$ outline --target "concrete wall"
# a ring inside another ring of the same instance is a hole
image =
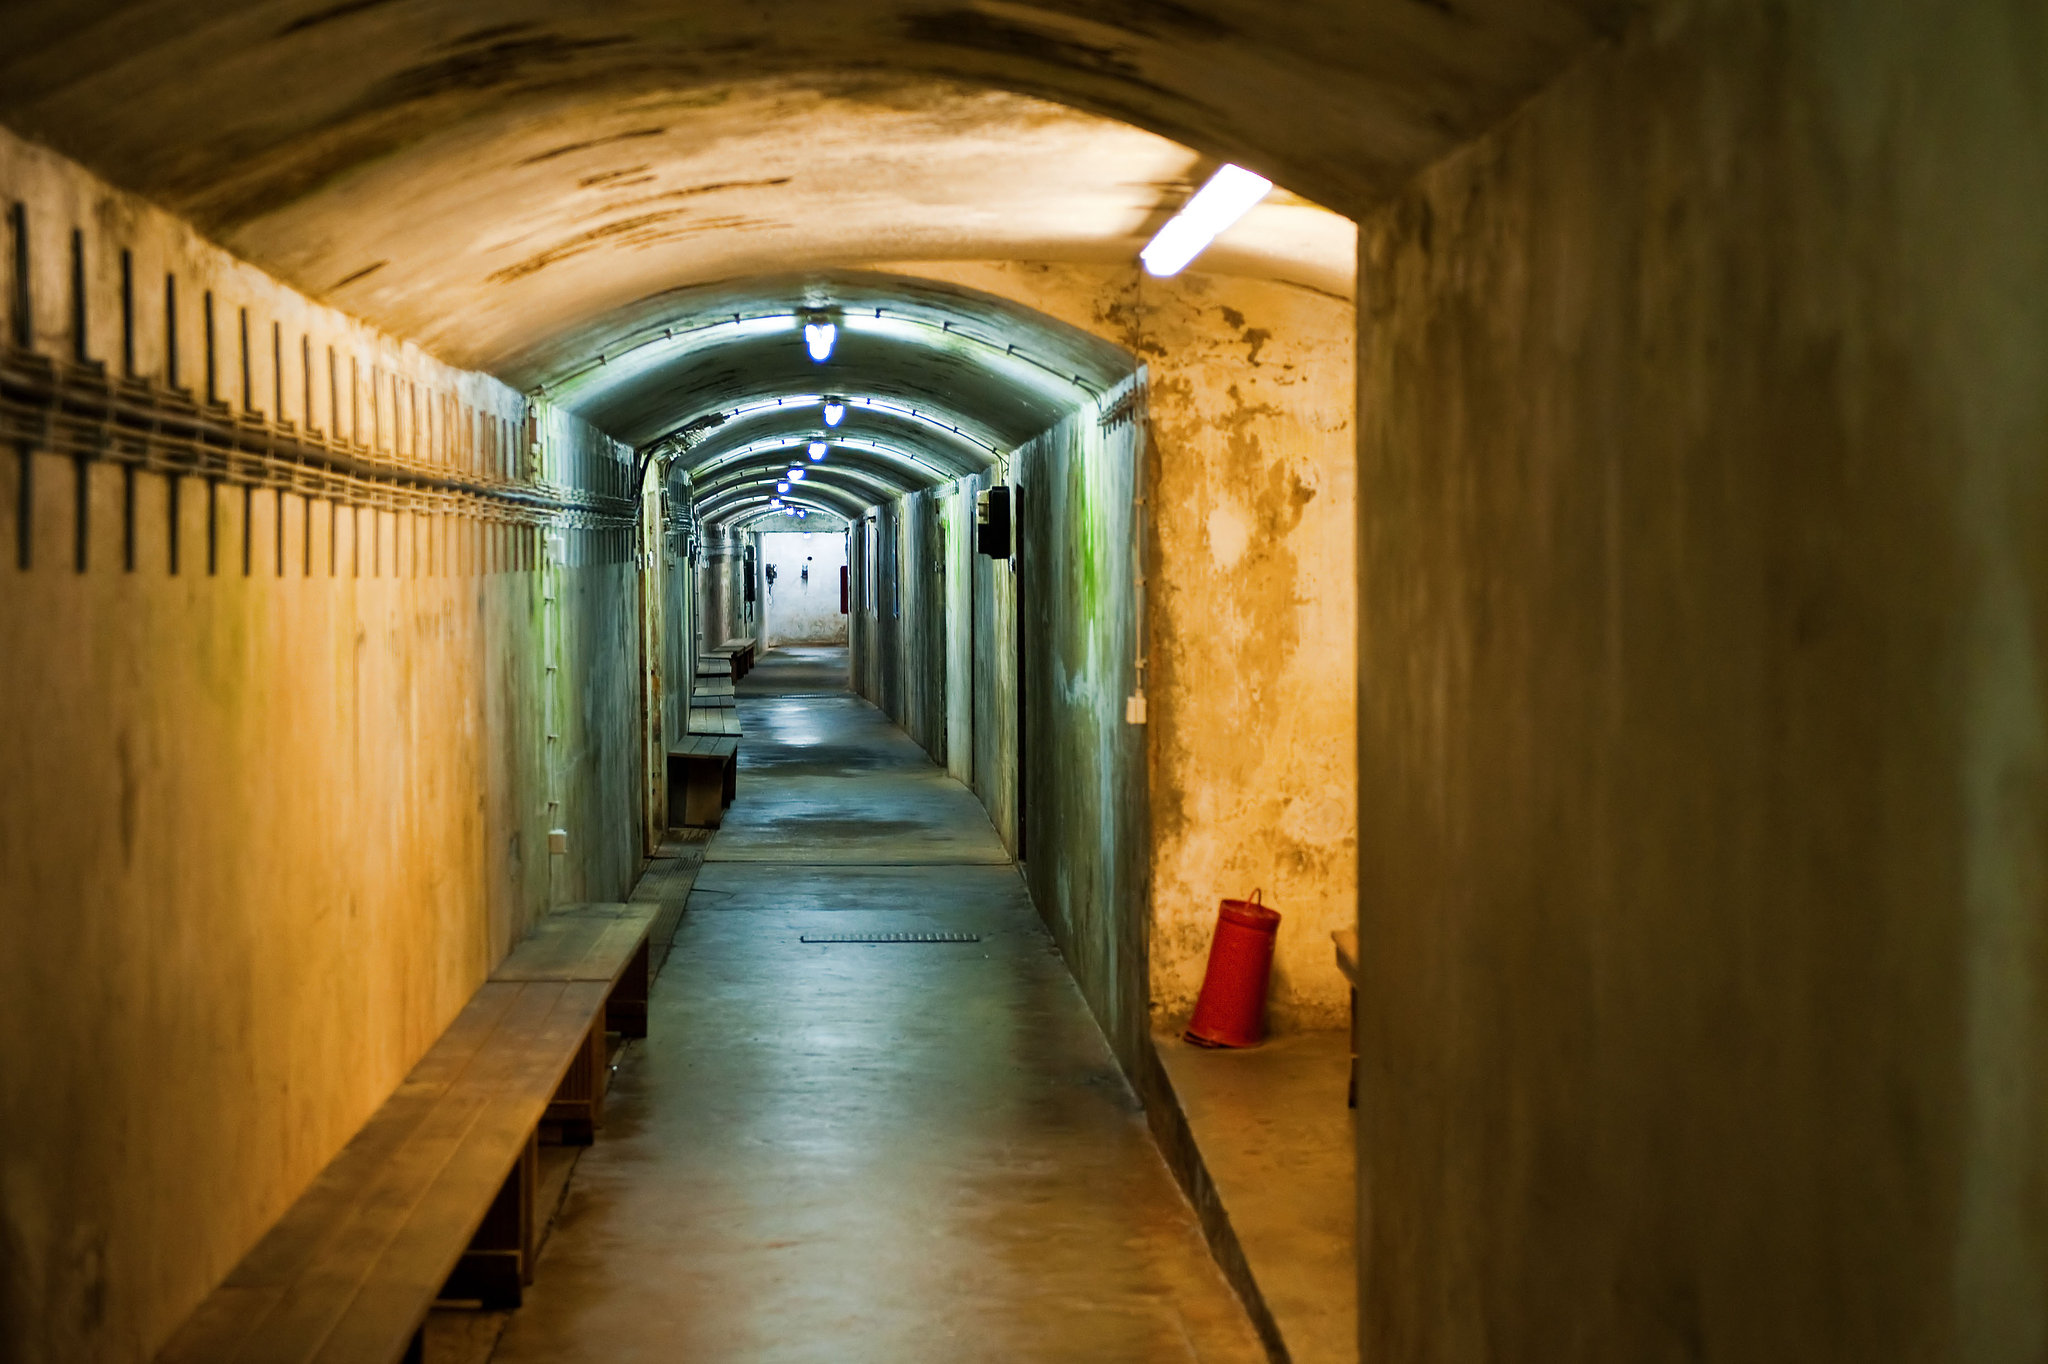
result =
[[[1136,379],[1011,452],[1006,475],[1017,496],[1015,557],[995,560],[971,551],[975,496],[998,477],[996,472],[882,504],[856,530],[854,651],[857,688],[980,795],[1006,845],[1021,854],[1032,895],[1125,1064],[1136,1066],[1148,1025],[1144,731],[1124,724],[1124,700],[1134,688],[1140,633],[1135,510],[1146,428],[1143,383]]]
[[[518,935],[556,898],[621,895],[636,864],[635,678],[632,530],[583,519],[524,520],[487,496],[419,491],[423,475],[490,487],[618,493],[622,452],[549,409],[529,428],[524,399],[488,379],[455,371],[290,292],[53,156],[0,133],[0,208],[25,208],[29,314],[0,288],[0,590],[0,1131],[0,1358],[52,1361],[143,1361],[392,1089]],[[163,419],[153,434],[41,422],[49,390],[101,402],[112,376],[120,400]],[[380,490],[260,452],[274,443],[384,472]],[[180,361],[174,391],[167,358],[165,274],[175,274]],[[120,261],[129,251],[133,380],[124,338]],[[167,424],[212,432],[214,456],[166,436]],[[205,297],[214,296],[213,386],[206,385]],[[548,828],[568,830],[569,854],[550,859]],[[72,230],[80,232],[82,296],[73,293]],[[247,308],[251,339],[245,385],[240,319]]]
[[[702,648],[715,649],[732,639],[757,636],[760,622],[760,592],[758,552],[756,559],[756,597],[752,603],[745,600],[745,553],[750,547],[758,550],[758,538],[754,533],[714,529],[708,532],[696,570],[696,599],[702,604],[698,638]]]
[[[1191,271],[1166,282],[1121,269],[1031,264],[943,266],[909,262],[897,268],[1010,297],[1127,348],[1148,366],[1150,431],[1147,597],[1149,820],[1152,832],[1150,986],[1157,1026],[1177,1032],[1193,1009],[1221,896],[1260,890],[1286,916],[1277,946],[1270,1009],[1275,1029],[1345,1026],[1349,991],[1335,968],[1330,933],[1354,923],[1356,899],[1355,313],[1349,301],[1295,286]]]
[[[784,645],[835,645],[847,643],[847,617],[840,612],[840,571],[846,562],[846,536],[841,532],[824,533],[764,533],[761,537],[763,563],[776,568],[777,580],[766,588],[767,600],[764,615],[764,649]]]
[[[1349,301],[1262,281],[1192,275],[1170,292],[1148,287],[1138,303],[1152,381],[1149,411],[1154,449],[1147,485],[1152,926],[1150,961],[1155,1021],[1177,1033],[1195,1007],[1220,898],[1259,891],[1284,916],[1275,954],[1269,1020],[1275,1031],[1347,1025],[1349,989],[1334,965],[1331,931],[1352,926],[1355,914],[1356,810],[1355,316]]]
[[[1023,779],[1022,842],[1027,884],[1092,1009],[1126,1068],[1136,1069],[1149,1046],[1147,771],[1144,728],[1125,721],[1125,700],[1135,689],[1143,626],[1139,603],[1137,502],[1144,478],[1146,419],[1142,374],[1013,452],[1011,469],[1016,495]]]
[[[659,510],[652,533],[643,535],[642,549],[652,553],[656,564],[651,574],[642,576],[642,591],[654,593],[661,610],[659,686],[664,750],[687,732],[687,714],[695,678],[697,619],[700,610],[695,591],[696,574],[689,558],[688,531],[677,500],[651,473],[647,481],[655,486],[649,498]],[[664,833],[668,822],[665,755],[658,772],[660,831]]]
[[[1672,3],[1363,225],[1360,268],[1362,1089],[1360,1119],[1364,1357],[1374,1360],[2037,1360],[2048,1347],[2048,705],[2042,649],[2048,562],[2048,34],[2036,4],[1918,7],[1821,0],[1773,4]]]

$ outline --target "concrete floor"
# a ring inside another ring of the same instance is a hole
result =
[[[503,1364],[655,1361],[1259,1361],[1265,1356],[1149,1135],[1143,1114],[1036,917],[979,804],[871,708],[847,694],[776,700],[821,664],[807,652],[766,656],[746,683],[740,798],[712,845],[651,1004],[651,1038],[624,1053],[598,1144],[583,1154],[524,1307],[512,1315],[493,1358]],[[981,934],[965,945],[804,945],[801,934],[944,929]]]
[[[784,646],[762,654],[756,667],[736,686],[737,695],[744,696],[792,695],[845,692],[850,688],[849,650],[845,647]]]
[[[1192,1047],[1176,1035],[1158,1034],[1153,1039],[1177,1102],[1257,1289],[1282,1337],[1292,1364],[1355,1364],[1358,1358],[1355,1115],[1346,1105],[1350,1035],[1343,1030],[1275,1035],[1259,1048],[1241,1051]]]

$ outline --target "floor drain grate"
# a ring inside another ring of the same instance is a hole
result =
[[[800,937],[801,943],[830,945],[851,944],[914,944],[977,943],[981,940],[978,934],[958,932],[879,932],[859,934],[805,934]]]

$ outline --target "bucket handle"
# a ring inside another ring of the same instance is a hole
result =
[[[1253,904],[1262,905],[1262,888],[1255,888],[1248,898],[1247,902]]]

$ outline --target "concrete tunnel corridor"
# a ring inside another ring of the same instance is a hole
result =
[[[669,963],[655,983],[649,1035],[688,1043],[630,1048],[615,1080],[603,1140],[581,1155],[526,1304],[500,1322],[447,1311],[431,1323],[427,1359],[486,1358],[479,1336],[501,1327],[492,1361],[1048,1359],[1073,1358],[1252,1360],[1266,1357],[1151,1139],[1138,1100],[1116,1065],[980,803],[876,710],[847,691],[845,650],[800,648],[766,655],[740,688],[743,792],[705,848]],[[806,943],[807,938],[872,934],[964,934],[975,941],[908,945]]]
[[[794,0],[712,7],[693,0],[0,0],[0,1362],[628,1357],[1034,1359],[2039,1361],[2048,1350],[2048,696],[2039,646],[2048,591],[2048,53],[2035,5],[1881,6],[1850,0]],[[1221,899],[1258,893],[1281,913],[1258,1048],[1187,1045]],[[813,927],[955,922],[975,943],[803,944]]]

